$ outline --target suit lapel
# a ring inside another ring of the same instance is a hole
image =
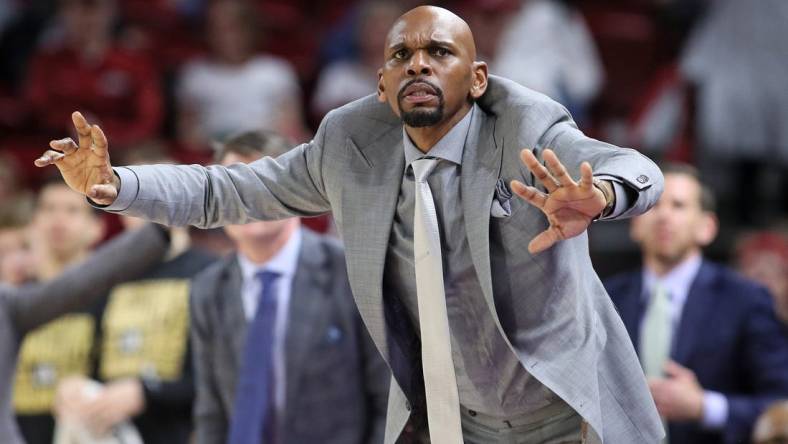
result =
[[[485,299],[498,329],[503,332],[496,310],[493,295],[490,254],[489,229],[491,206],[496,185],[499,178],[504,142],[503,138],[495,136],[495,117],[476,108],[463,152],[461,179],[461,194],[465,226],[473,263],[481,285]]]
[[[329,308],[330,296],[326,293],[330,286],[330,270],[325,266],[326,256],[316,236],[304,230],[303,241],[299,254],[298,265],[293,280],[289,308],[285,341],[285,361],[286,385],[285,406],[294,406],[296,396],[299,390],[300,373],[306,366],[305,361],[314,345],[320,341],[326,330],[326,324],[329,319]]]
[[[702,263],[697,275],[690,288],[682,312],[679,325],[676,331],[672,356],[675,361],[683,365],[687,363],[694,349],[699,336],[704,329],[698,327],[706,324],[706,319],[711,312],[708,308],[713,307],[715,294],[711,287],[713,282],[713,271],[705,262]]]
[[[233,256],[229,261],[224,272],[222,287],[220,290],[222,304],[223,308],[222,313],[223,330],[228,337],[228,342],[230,345],[230,351],[233,359],[232,364],[235,369],[240,369],[244,353],[248,323],[244,311],[241,293],[242,277],[240,267],[238,263],[237,257]]]
[[[401,125],[392,125],[384,130],[381,137],[363,149],[357,146],[351,138],[347,140],[348,148],[357,157],[353,167],[347,173],[352,179],[343,181],[348,188],[344,189],[342,195],[343,239],[347,254],[348,272],[357,306],[373,340],[384,358],[389,361],[382,296],[383,272],[390,235],[404,170],[404,156]]]

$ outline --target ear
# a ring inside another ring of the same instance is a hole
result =
[[[377,73],[378,77],[377,91],[378,101],[382,103],[387,102],[387,96],[385,91],[385,87],[383,81],[383,72],[380,68]]]
[[[470,94],[471,98],[475,100],[481,97],[487,89],[488,81],[488,65],[484,62],[473,62],[472,69],[473,81],[471,85]]]
[[[701,217],[702,218],[696,229],[695,238],[696,236],[696,241],[700,246],[705,247],[712,243],[718,234],[719,224],[716,215],[710,212],[704,212]]]

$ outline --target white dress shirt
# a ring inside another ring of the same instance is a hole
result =
[[[653,292],[654,287],[658,283],[664,288],[668,295],[670,301],[671,321],[673,332],[673,349],[677,341],[681,341],[676,335],[685,303],[691,286],[695,279],[702,263],[702,256],[698,254],[692,256],[681,263],[664,276],[660,277],[644,267],[644,276],[643,297],[647,300]],[[704,390],[703,409],[703,417],[701,423],[704,427],[717,430],[722,429],[727,421],[728,413],[728,402],[726,397],[722,394],[714,391]],[[643,324],[641,321],[641,336]]]
[[[274,357],[275,403],[277,412],[282,412],[284,408],[286,388],[286,379],[284,347],[293,280],[297,267],[302,240],[302,234],[300,229],[294,232],[286,244],[267,262],[263,264],[258,264],[251,261],[239,252],[237,256],[242,275],[241,295],[244,312],[247,322],[251,322],[255,315],[262,292],[261,283],[256,274],[264,270],[276,272],[280,274],[277,284],[277,310],[274,331],[274,342],[273,351]]]

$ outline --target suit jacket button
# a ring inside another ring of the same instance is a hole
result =
[[[645,184],[649,179],[648,177],[644,175],[641,175],[636,178],[637,182],[642,183],[640,184]]]
[[[406,410],[410,412],[412,409],[411,405],[409,401],[406,401],[405,406]]]
[[[475,417],[477,414],[477,412],[473,410],[469,410],[468,413],[471,417]]]

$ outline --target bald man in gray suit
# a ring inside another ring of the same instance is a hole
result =
[[[0,286],[0,356],[4,357],[0,361],[0,444],[24,444],[18,430],[11,405],[13,382],[19,346],[26,333],[64,314],[89,307],[108,292],[115,284],[134,278],[156,263],[163,257],[169,243],[169,235],[161,227],[150,224],[136,231],[125,234],[109,242],[83,263],[68,269],[60,276],[48,282],[17,287]]]
[[[654,163],[638,153],[585,137],[561,104],[507,80],[488,75],[486,63],[477,61],[472,33],[463,19],[440,7],[418,7],[401,16],[388,32],[377,93],[328,113],[313,140],[275,159],[265,158],[251,164],[213,167],[160,165],[112,169],[107,157],[107,140],[101,129],[73,115],[80,141],[54,141],[36,165],[56,164],[67,182],[108,209],[169,224],[207,227],[332,212],[345,245],[349,277],[356,304],[375,344],[392,370],[384,443],[395,443],[408,423],[433,443],[560,442],[658,443],[664,431],[627,332],[590,262],[586,229],[593,220],[622,218],[642,214],[658,200],[664,178]]]

